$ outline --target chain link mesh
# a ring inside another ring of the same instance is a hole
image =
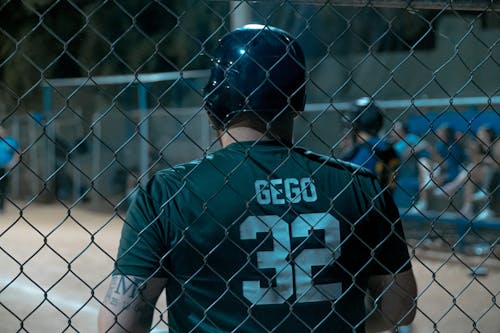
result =
[[[384,125],[379,137],[396,143],[404,154],[395,172],[394,196],[401,215],[418,284],[418,314],[412,326],[399,329],[417,332],[497,332],[500,326],[499,291],[499,145],[500,18],[496,1],[401,1],[397,0],[349,1],[135,1],[9,0],[0,2],[0,104],[1,126],[5,128],[0,151],[1,168],[0,191],[6,200],[0,219],[0,332],[97,332],[97,316],[113,267],[126,210],[137,191],[156,171],[201,157],[220,148],[216,134],[210,129],[203,105],[203,88],[208,78],[210,61],[218,39],[233,28],[248,23],[270,24],[288,30],[305,49],[307,64],[307,106],[295,123],[295,144],[331,156],[347,156],[355,132],[345,120],[357,98],[368,96],[382,108]],[[163,295],[156,306],[152,329],[168,330],[167,309]]]

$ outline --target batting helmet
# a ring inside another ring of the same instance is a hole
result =
[[[380,108],[369,98],[361,98],[356,100],[354,104],[354,112],[351,119],[352,125],[355,131],[363,131],[368,133],[372,135],[377,135],[381,129],[383,125],[384,120],[382,112]]]
[[[305,60],[301,47],[288,33],[275,27],[258,25],[248,25],[228,33],[219,41],[212,62],[211,74],[207,85],[204,90],[205,107],[215,126],[219,128],[227,124],[236,114],[249,111],[274,116],[287,111],[302,111],[305,104]]]

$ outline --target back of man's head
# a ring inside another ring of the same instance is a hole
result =
[[[218,130],[235,126],[242,126],[253,127],[261,132],[269,130],[283,122],[290,122],[296,114],[304,109],[305,101],[305,88],[306,72],[303,52],[299,44],[286,32],[275,27],[258,25],[248,25],[228,33],[219,41],[212,60],[211,76],[204,90],[204,96],[205,106],[212,124]]]

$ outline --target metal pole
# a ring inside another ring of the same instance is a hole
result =
[[[82,178],[81,171],[77,168],[73,166],[72,170],[73,170],[72,174],[73,190],[73,200],[76,200],[75,201],[79,198],[81,194]],[[73,157],[73,163],[80,166],[81,167],[83,167],[84,162],[83,162],[81,157]]]
[[[488,96],[483,96],[479,97],[466,97],[444,98],[426,98],[410,100],[411,99],[395,100],[377,100],[377,104],[384,109],[403,109],[412,107],[423,108],[428,108],[448,106],[452,105],[455,106],[491,106],[500,104],[500,96],[486,97]],[[337,103],[310,103],[305,105],[305,111],[312,111],[337,110],[344,111],[352,108],[352,102],[339,102]]]
[[[25,163],[29,163],[30,168],[36,172],[39,176],[43,171],[40,165],[40,148],[42,147],[35,145],[34,147],[33,145],[36,141],[37,136],[36,132],[37,128],[34,122],[28,121],[26,124],[26,132],[28,137],[28,141],[31,146],[29,149],[30,155],[33,155],[29,158],[29,162],[27,156],[23,158]],[[39,190],[38,183],[39,185],[39,181],[30,171],[25,178],[29,178],[30,189],[30,193],[25,193],[25,196],[30,198],[34,197]]]
[[[49,178],[53,176],[54,171],[55,167],[55,158],[56,149],[54,141],[55,141],[55,128],[54,124],[51,119],[52,111],[52,86],[43,86],[43,125],[45,133],[46,141],[46,156],[45,175],[46,177],[44,181],[45,185],[48,190],[57,190],[52,187],[54,180],[50,181],[49,182]]]
[[[46,148],[45,171],[45,181],[50,177],[52,169],[50,165],[51,161],[50,153],[51,149],[51,143],[49,139],[49,129],[47,124],[51,117],[52,101],[52,88],[49,86],[43,86],[43,114],[42,123],[44,128],[46,139]]]
[[[232,31],[237,28],[247,24],[252,23],[251,8],[246,1],[230,1],[230,26]]]
[[[91,129],[93,134],[92,141],[92,149],[90,153],[92,174],[91,175],[91,203],[94,208],[98,208],[100,199],[98,192],[98,183],[99,179],[98,175],[101,171],[101,144],[102,136],[101,123],[99,115],[100,114],[94,113],[92,120],[92,124]]]
[[[142,185],[148,178],[146,175],[148,169],[149,161],[149,146],[148,142],[149,138],[149,119],[147,116],[148,105],[147,100],[147,90],[144,84],[139,82],[138,87],[138,107],[140,115],[140,124],[138,129],[140,136],[140,151],[139,155],[140,161],[140,181]]]

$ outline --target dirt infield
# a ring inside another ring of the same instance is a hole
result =
[[[0,332],[96,332],[97,300],[103,297],[116,252],[122,221],[120,217],[110,213],[96,213],[82,207],[69,210],[60,204],[54,205],[31,204],[27,208],[10,206],[5,214],[0,216]],[[500,275],[500,262],[494,258],[475,258],[434,251],[417,249],[412,260],[419,287],[418,315],[413,326],[414,333],[441,332],[473,332],[500,333],[500,309],[499,305]],[[475,277],[470,274],[471,268],[480,264],[488,269],[489,275]],[[158,306],[160,310],[165,311],[164,296]],[[163,322],[157,327],[167,327]],[[155,322],[159,320],[158,313]]]

